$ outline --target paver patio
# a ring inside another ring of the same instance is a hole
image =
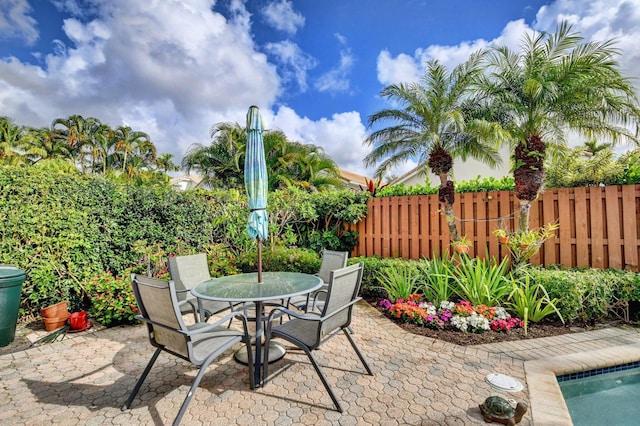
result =
[[[462,425],[485,424],[477,407],[491,392],[484,379],[487,374],[497,372],[516,377],[526,385],[523,391],[511,395],[516,399],[525,401],[531,406],[520,425],[563,425],[571,423],[563,401],[559,400],[551,376],[560,369],[613,365],[621,359],[640,358],[640,332],[631,328],[614,328],[563,336],[517,342],[463,347],[406,332],[362,301],[354,313],[354,337],[373,368],[375,376],[367,376],[345,337],[337,336],[315,353],[345,410],[342,414],[332,410],[332,403],[303,352],[292,350],[269,371],[282,370],[266,387],[251,392],[246,368],[234,361],[232,352],[227,353],[209,368],[183,420],[184,425],[214,424],[265,425],[311,424],[315,425]],[[123,412],[121,408],[139,375],[153,352],[143,326],[129,326],[75,334],[61,341],[0,357],[0,425],[171,424],[196,372],[189,364],[173,357],[161,355],[130,409]]]

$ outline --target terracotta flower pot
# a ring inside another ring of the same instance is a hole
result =
[[[468,253],[469,247],[468,245],[463,245],[457,244],[459,245],[455,245],[455,248],[458,253]]]
[[[67,317],[47,318],[48,317],[43,318],[43,319],[45,326],[46,331],[51,331],[56,330],[64,326],[69,315],[65,316]]]
[[[506,236],[499,238],[499,242],[502,244],[507,244],[508,242],[508,237]]]
[[[42,316],[45,318],[64,318],[65,320],[69,317],[68,306],[67,300],[53,305],[51,305],[41,309]]]

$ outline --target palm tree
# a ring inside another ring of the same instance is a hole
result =
[[[173,154],[167,153],[163,153],[156,158],[156,165],[157,169],[161,171],[166,174],[166,173],[180,170],[180,167],[176,165],[173,161]]]
[[[519,230],[528,231],[530,205],[542,189],[544,181],[544,162],[548,149],[566,146],[566,132],[574,131],[587,137],[603,136],[610,139],[614,144],[621,140],[638,142],[638,138],[628,126],[640,123],[636,96],[630,80],[622,76],[615,58],[619,53],[611,41],[583,43],[583,38],[573,32],[570,25],[563,21],[557,28],[555,33],[525,34],[521,52],[514,52],[505,47],[493,47],[486,56],[485,74],[481,75],[478,95],[488,107],[501,111],[505,116],[497,122],[510,134],[513,147],[514,175],[517,197],[520,203]]]
[[[64,142],[71,159],[75,160],[84,172],[86,164],[85,158],[88,150],[90,151],[93,143],[95,134],[101,130],[101,123],[99,119],[92,117],[85,118],[80,115],[72,115],[67,118],[58,118],[54,120],[51,125],[51,130],[60,139],[56,142]]]
[[[154,163],[156,158],[156,150],[155,145],[151,142],[148,134],[140,131],[134,131],[128,126],[119,126],[115,131],[113,136],[116,140],[115,145],[115,151],[118,155],[121,161],[122,172],[128,175],[127,168],[131,157],[139,157],[142,161],[135,161],[135,168],[147,167]]]
[[[237,123],[218,123],[212,127],[210,133],[212,140],[211,145],[194,144],[189,148],[182,161],[181,166],[189,174],[193,169],[204,178],[199,184],[212,187],[241,188],[243,184],[243,170],[241,165],[246,145],[247,137],[246,130]]]
[[[57,159],[62,159],[73,162],[68,145],[64,142],[59,130],[48,128],[33,128],[28,129],[24,137],[22,146],[25,156],[32,165],[42,160]]]
[[[21,154],[24,135],[23,130],[20,126],[16,125],[7,117],[0,117],[0,162],[10,164],[16,164],[22,162],[23,158]]]
[[[582,152],[590,156],[593,156],[601,152],[610,150],[614,145],[610,143],[601,143],[603,144],[598,143],[597,139],[593,138],[593,139],[586,141],[583,146]]]
[[[481,53],[472,54],[467,62],[458,66],[450,73],[437,61],[429,61],[427,71],[419,83],[391,85],[382,90],[381,96],[398,105],[399,109],[385,109],[370,116],[367,122],[370,128],[380,123],[391,123],[387,127],[371,132],[364,144],[373,145],[374,149],[365,157],[364,164],[374,166],[381,160],[375,172],[375,177],[380,180],[388,170],[409,160],[417,158],[420,165],[427,167],[440,178],[439,200],[443,205],[451,239],[455,241],[459,239],[453,209],[455,190],[454,183],[450,178],[454,158],[475,158],[491,166],[499,165],[500,161],[496,146],[504,137],[499,126],[480,119],[470,117],[465,111],[468,105],[469,92],[476,77],[480,71]]]
[[[297,186],[311,191],[320,190],[328,190],[343,187],[342,182],[339,178],[339,170],[337,164],[318,146],[311,144],[305,144],[289,141],[283,132],[267,130],[264,135],[265,156],[269,179],[269,189],[273,190],[282,187]]]
[[[297,184],[300,186],[307,187],[312,190],[329,190],[341,188],[344,186],[339,176],[339,169],[335,161],[328,156],[321,147],[311,144],[301,145],[301,155],[298,162],[299,172]]]

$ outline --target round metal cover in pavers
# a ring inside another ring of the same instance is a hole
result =
[[[521,382],[517,379],[513,377],[506,375],[498,373],[490,373],[485,377],[485,381],[490,385],[493,390],[503,392],[517,392],[522,390],[523,386]]]

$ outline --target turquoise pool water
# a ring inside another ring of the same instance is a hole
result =
[[[558,376],[558,381],[571,416],[574,426],[599,426],[603,425],[616,426],[636,425],[640,424],[640,361],[623,365]]]

